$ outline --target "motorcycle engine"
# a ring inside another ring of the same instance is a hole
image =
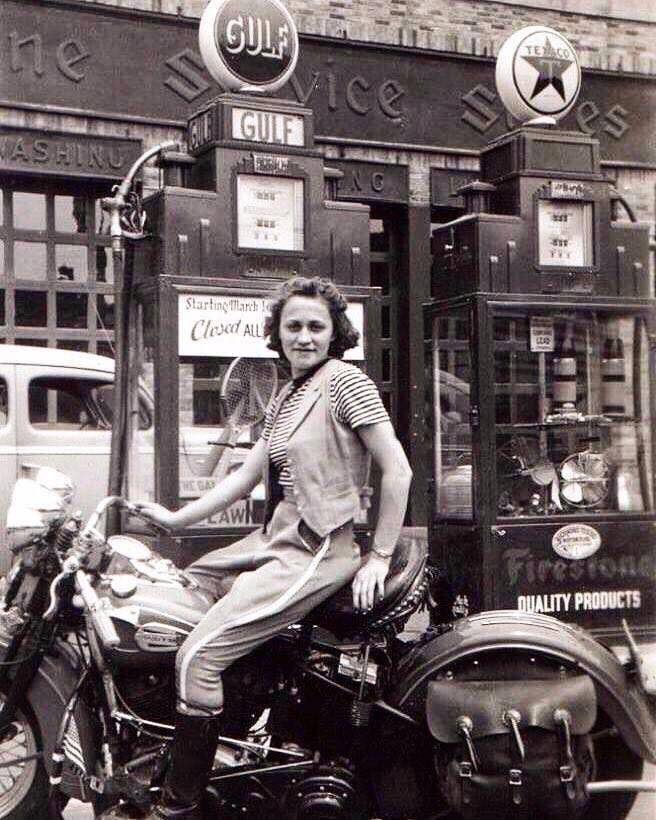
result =
[[[342,820],[351,819],[357,816],[355,810],[355,779],[353,773],[343,765],[328,763],[317,767],[290,786],[285,802],[285,807],[296,820]]]

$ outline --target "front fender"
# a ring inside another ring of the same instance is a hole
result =
[[[647,697],[611,652],[580,627],[567,624],[549,616],[509,610],[487,612],[456,621],[453,629],[420,645],[407,656],[403,664],[403,676],[388,700],[397,707],[419,719],[425,715],[426,689],[429,681],[450,665],[484,653],[500,650],[543,655],[589,675],[594,684],[599,705],[612,721],[626,743],[635,753],[656,764],[656,702],[652,705]]]
[[[54,643],[54,651],[44,657],[26,696],[26,700],[38,721],[42,737],[45,768],[50,775],[52,767],[52,755],[63,714],[82,672],[77,655],[73,649],[61,639]],[[79,749],[75,749],[74,731],[69,736],[71,743],[66,751],[79,762],[75,766],[67,756],[65,764],[61,789],[72,797],[84,800],[89,800],[89,793],[83,773],[94,774],[96,751],[98,747],[96,724],[89,707],[79,698],[74,714],[74,724],[79,740]],[[4,657],[10,638],[0,631],[0,659]]]

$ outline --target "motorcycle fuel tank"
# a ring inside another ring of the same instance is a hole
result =
[[[176,583],[160,583],[130,575],[113,575],[106,589],[98,590],[99,594],[108,601],[107,612],[111,617],[121,641],[119,645],[106,651],[112,662],[121,665],[133,665],[144,668],[173,664],[177,650],[186,637],[201,619],[212,603],[196,589]]]

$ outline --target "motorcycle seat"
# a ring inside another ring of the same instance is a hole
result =
[[[405,618],[414,611],[421,602],[427,585],[427,575],[426,571],[427,553],[425,542],[412,538],[402,536],[397,544],[385,584],[385,593],[368,612],[354,609],[351,584],[347,584],[312,611],[306,620],[339,636],[351,635],[365,631],[373,631],[387,623]]]

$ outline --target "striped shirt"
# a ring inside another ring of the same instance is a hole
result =
[[[370,378],[355,366],[348,365],[334,372],[330,379],[329,393],[332,412],[337,420],[353,429],[390,420],[376,387]],[[287,444],[290,429],[296,412],[308,390],[311,379],[305,379],[295,388],[283,402],[274,424],[273,419],[273,405],[269,408],[266,414],[262,438],[269,443],[269,457],[279,472],[279,482],[283,488],[293,488],[293,483],[287,461]]]

